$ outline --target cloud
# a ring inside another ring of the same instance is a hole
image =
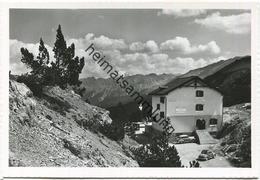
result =
[[[156,14],[159,16],[161,15],[174,16],[175,18],[186,17],[191,17],[198,16],[204,14],[205,14],[208,12],[204,9],[164,9],[160,11]]]
[[[134,42],[129,45],[129,49],[132,51],[146,51],[150,52],[155,53],[159,51],[159,48],[156,42],[152,40],[147,41],[146,43],[138,42]]]
[[[77,49],[78,48],[85,48],[90,44],[92,43],[95,44],[96,47],[103,50],[110,50],[117,49],[121,50],[126,49],[129,47],[123,39],[115,39],[109,38],[103,35],[99,36],[100,37],[95,37],[95,34],[91,33],[88,33],[85,37],[85,38],[74,39],[70,39],[68,40],[68,44],[73,43],[75,43]]]
[[[206,17],[207,18],[196,19],[193,21],[197,24],[199,24],[208,28],[215,29],[219,30],[224,31],[231,34],[245,34],[250,33],[251,25],[251,14],[247,12],[245,13],[234,15],[221,16],[220,12],[216,12],[212,14]]]
[[[158,53],[152,54],[136,52],[134,53],[129,53],[123,54],[118,51],[107,51],[104,53],[106,56],[108,61],[113,65],[114,69],[118,70],[121,72],[126,72],[130,75],[139,74],[144,74],[155,73],[159,74],[164,73],[184,73],[190,70],[202,67],[226,58],[221,57],[213,58],[201,58],[195,59],[191,57],[171,57],[167,54],[163,53]],[[98,66],[97,64],[94,65]],[[89,60],[92,61],[94,60]]]
[[[160,49],[162,50],[171,51],[175,51],[180,52],[184,54],[189,54],[202,53],[219,54],[221,50],[220,49],[220,48],[216,43],[215,41],[210,41],[209,43],[202,45],[204,44],[196,45],[191,45],[190,41],[187,38],[183,37],[177,37],[174,39],[168,40],[160,44]]]
[[[102,49],[126,49],[127,47],[127,46],[123,39],[111,39],[105,36],[101,35],[101,36],[96,38],[96,37],[92,40],[95,45],[96,43],[96,46]]]
[[[95,47],[100,50],[104,51],[109,50],[122,50],[126,51],[129,50],[133,52],[137,52],[156,53],[160,52],[160,50],[169,50],[173,51],[175,50],[186,55],[189,54],[204,53],[219,54],[221,50],[220,49],[220,48],[215,41],[210,41],[208,44],[191,45],[190,41],[185,37],[176,37],[175,39],[171,39],[164,42],[160,44],[160,46],[153,40],[149,40],[145,42],[143,42],[137,41],[139,42],[126,43],[125,40],[121,39],[113,39],[102,35],[96,38],[94,33],[89,33],[84,37],[86,38],[82,38],[74,39],[72,38],[68,40],[68,44],[74,43],[77,49],[84,49],[90,45],[91,43],[95,44]]]
[[[159,49],[157,43],[154,41],[150,40],[146,42],[146,45],[147,49],[151,50],[150,51],[154,53],[158,51]]]
[[[129,49],[132,51],[143,51],[145,48],[145,44],[141,42],[135,42],[129,45]]]
[[[209,53],[217,54],[221,51],[214,40],[206,44],[198,45],[192,45],[187,38],[177,37],[174,39],[163,42],[159,47],[156,42],[152,40],[143,43],[141,42],[136,42],[129,44],[131,45],[126,44],[124,40],[113,39],[103,36],[95,37],[95,35],[90,33],[83,38],[75,39],[68,39],[67,44],[75,43],[75,55],[81,57],[85,57],[85,65],[80,77],[109,77],[98,64],[91,59],[93,58],[84,51],[91,43],[94,43],[98,50],[104,55],[106,60],[115,68],[113,69],[132,75],[136,74],[163,73],[184,73],[192,69],[202,67],[218,60],[216,59],[206,58],[209,56],[205,56],[202,58],[182,57],[182,55],[188,56],[189,54],[200,53],[204,52]],[[10,64],[13,74],[19,74],[29,71],[20,60],[21,59],[20,48],[23,47],[27,48],[36,56],[38,53],[38,48],[39,44],[26,43],[16,40],[10,40]],[[182,51],[181,54],[175,54],[175,57],[171,56],[165,52],[166,50],[173,51]],[[53,59],[53,52],[51,47],[46,44],[48,50],[52,59]]]
[[[148,56],[150,55],[140,54],[135,54],[133,55],[128,55],[129,61],[134,62],[132,61],[137,62],[143,66],[135,66],[134,64],[130,64],[129,67],[132,67],[127,71],[131,71],[128,73],[133,74],[147,74],[152,72],[157,73],[184,73],[192,69],[199,68],[207,65],[213,62],[216,62],[216,59],[204,59],[202,58],[198,59],[194,59],[190,57],[178,57],[172,58],[170,57],[166,54],[155,54]]]

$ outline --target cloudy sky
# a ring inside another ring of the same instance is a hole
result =
[[[90,60],[85,50],[90,43],[94,43],[98,50],[103,53],[114,67],[122,73],[132,74],[167,73],[184,73],[192,69],[198,68],[221,60],[236,56],[250,55],[251,20],[250,11],[244,10],[216,10],[194,9],[190,10],[184,9],[147,10],[141,9],[116,9],[68,10],[46,10],[12,9],[10,12],[10,68],[13,74],[20,74],[29,71],[20,61],[21,58],[20,47],[26,47],[37,56],[40,36],[42,37],[51,55],[53,55],[52,48],[55,40],[57,25],[61,24],[63,33],[67,41],[67,44],[75,43],[76,49],[76,55],[85,57],[86,64],[80,77],[104,77],[106,75],[98,65]]]

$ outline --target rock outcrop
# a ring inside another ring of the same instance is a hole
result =
[[[9,118],[9,166],[29,166],[33,167],[46,166],[87,167],[133,167],[138,166],[137,162],[127,155],[126,151],[123,145],[107,138],[98,132],[98,128],[104,124],[113,122],[109,116],[109,112],[96,106],[93,106],[81,100],[80,96],[69,90],[63,90],[57,87],[45,87],[42,97],[34,97],[28,86],[10,79],[9,96],[9,107],[10,111]]]
[[[222,130],[217,135],[220,140],[220,145],[216,147],[220,149],[224,156],[230,160],[234,166],[239,167],[251,167],[251,103],[245,103],[223,108],[223,116],[224,122]]]

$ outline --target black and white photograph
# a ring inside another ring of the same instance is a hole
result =
[[[199,168],[209,167],[238,168],[251,167],[251,11],[246,9],[9,9],[10,30],[9,115],[9,167],[154,167]]]
[[[259,26],[260,10],[256,3],[241,4],[221,3],[158,3],[89,2],[35,3],[31,2],[19,3],[7,3],[1,3],[0,12],[0,24],[3,28],[0,32],[0,139],[1,143],[0,148],[0,178],[102,178],[158,178],[255,178],[260,175],[258,171],[259,133],[259,124],[260,76],[260,37],[256,30]]]

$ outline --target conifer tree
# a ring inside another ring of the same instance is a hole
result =
[[[30,74],[37,75],[35,74],[40,75],[40,74],[43,76],[45,65],[46,67],[49,62],[49,55],[48,51],[45,46],[43,41],[42,38],[40,38],[39,51],[38,55],[35,60],[34,57],[34,55],[28,51],[29,50],[25,48],[21,48],[21,52],[22,56],[21,61],[27,65],[31,70]]]
[[[37,57],[38,61],[39,61],[39,65],[42,66],[44,65],[45,66],[49,64],[49,59],[50,61],[49,57],[49,53],[46,47],[45,46],[43,41],[41,37],[40,39],[39,52],[39,53]]]
[[[39,52],[37,57],[35,59],[33,54],[29,52],[26,48],[21,48],[21,52],[22,56],[21,61],[26,64],[27,67],[31,69],[30,75],[29,73],[23,75],[25,76],[21,78],[20,77],[21,81],[29,83],[29,81],[35,81],[35,83],[31,82],[30,83],[31,86],[38,85],[44,86],[47,85],[57,85],[64,88],[68,85],[80,85],[79,76],[84,66],[84,57],[80,58],[77,55],[75,58],[75,45],[72,43],[68,48],[66,42],[62,33],[61,27],[59,24],[57,31],[56,40],[54,44],[53,50],[54,54],[54,59],[50,63],[50,58],[49,53],[47,49],[44,44],[44,41],[40,38],[39,48]]]
[[[28,51],[28,49],[22,47],[20,51],[21,51],[22,56],[21,61],[22,62],[29,68],[32,70],[35,68],[34,55]]]
[[[60,65],[63,64],[62,61],[65,61],[64,57],[66,53],[67,47],[66,42],[62,33],[61,26],[62,25],[59,25],[57,31],[56,37],[56,41],[55,41],[53,49],[54,53],[54,58],[56,59],[55,66],[58,68],[60,68]]]
[[[56,61],[53,65],[54,70],[55,69],[56,73],[59,78],[57,82],[61,83],[58,85],[62,86],[66,86],[66,84],[73,85],[79,85],[80,83],[78,79],[79,79],[79,75],[81,72],[84,66],[84,58],[83,56],[80,60],[78,56],[74,57],[75,55],[75,46],[73,42],[68,48],[61,29],[61,26],[59,25],[57,30],[56,41],[55,41],[53,50],[54,52],[54,57]]]
[[[179,156],[177,150],[174,146],[170,146],[168,142],[169,141],[167,136],[163,135],[159,136],[157,136],[153,138],[152,142],[150,144],[144,145],[141,148],[134,150],[134,153],[138,162],[141,167],[183,167]]]

